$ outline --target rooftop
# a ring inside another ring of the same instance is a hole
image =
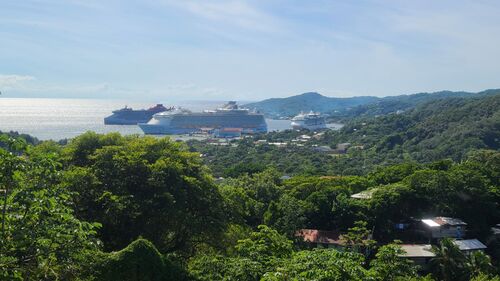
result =
[[[312,229],[300,229],[302,230],[298,230],[295,234],[296,237],[302,237],[304,242],[314,243],[331,244],[343,244],[343,242],[340,237],[340,233],[336,231],[328,231]]]
[[[431,247],[432,248],[430,244],[404,244],[400,246],[405,252],[405,254],[401,255],[402,257],[415,258],[417,257],[422,258],[428,258],[433,257],[436,255],[431,251]]]
[[[420,220],[425,224],[430,227],[437,227],[446,225],[453,226],[464,226],[468,224],[466,223],[461,220],[456,218],[444,217],[433,217],[435,218],[425,219]]]
[[[466,240],[454,240],[453,243],[457,246],[458,246],[461,251],[479,250],[483,250],[487,248],[483,243],[476,239],[468,239]]]

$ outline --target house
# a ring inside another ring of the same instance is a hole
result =
[[[435,257],[435,255],[432,251],[432,246],[429,244],[404,244],[400,247],[405,253],[399,256],[407,258],[413,261],[417,265],[421,266],[424,271],[427,267],[431,259]],[[487,247],[477,239],[469,239],[465,240],[453,240],[453,244],[455,244],[460,250],[466,254],[469,254],[475,251],[481,251],[486,249]]]
[[[346,153],[347,149],[351,146],[351,143],[341,143],[337,144],[336,148],[339,153]]]
[[[432,240],[438,240],[444,238],[463,238],[465,235],[467,223],[466,223],[461,220],[456,218],[444,217],[433,217],[435,218],[423,219],[421,221],[421,228],[425,233],[428,238]]]
[[[298,137],[297,140],[298,141],[305,142],[309,141],[312,137],[308,135],[302,135]]]
[[[321,132],[319,133],[318,133],[314,135],[313,136],[314,139],[319,140],[323,137],[324,133],[325,132]]]
[[[332,152],[336,151],[328,146],[316,146],[318,147],[314,147],[313,150],[318,152],[325,153],[334,153]]]
[[[476,251],[482,251],[486,249],[487,247],[483,243],[476,239],[468,239],[464,240],[454,240],[453,243],[463,252],[467,254],[469,254]]]
[[[432,251],[432,246],[429,244],[404,244],[399,246],[405,253],[399,256],[402,257],[407,258],[413,261],[417,265],[421,266],[421,268],[425,270],[428,266],[431,259],[435,257],[435,255]]]
[[[299,229],[295,234],[296,237],[301,238],[302,241],[307,244],[311,247],[316,248],[331,248],[340,249],[345,246],[345,241],[341,239],[340,232],[334,231],[329,231],[313,229]]]
[[[270,142],[269,145],[271,145],[279,147],[284,147],[288,145],[288,143],[284,142]]]

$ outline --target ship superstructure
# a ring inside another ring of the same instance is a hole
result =
[[[105,118],[104,119],[104,124],[109,125],[135,125],[139,123],[147,122],[151,119],[154,114],[165,111],[172,110],[172,108],[167,108],[160,104],[156,104],[156,105],[147,109],[134,110],[131,108],[126,106],[121,109],[113,111],[113,114]]]
[[[292,118],[291,121],[292,128],[296,130],[305,129],[312,130],[325,129],[327,128],[326,123],[325,117],[318,113],[312,111],[308,113],[305,113],[302,112],[298,115]]]
[[[219,108],[212,110],[206,110],[202,112],[192,112],[186,109],[178,108],[173,110],[155,114],[149,122],[138,124],[145,134],[184,134],[195,133],[204,130],[217,130],[229,128],[237,128],[241,129],[242,134],[250,134],[267,132],[267,125],[263,115],[255,112],[251,112],[247,109],[239,108],[236,102],[232,101]]]

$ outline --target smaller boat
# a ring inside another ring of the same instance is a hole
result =
[[[104,124],[109,125],[137,125],[138,123],[142,123],[147,122],[151,119],[154,114],[166,111],[172,110],[174,108],[167,108],[161,104],[157,104],[149,109],[144,109],[134,110],[131,108],[126,106],[123,108],[112,112],[113,114],[105,118],[104,119]]]
[[[293,129],[298,130],[305,129],[310,130],[327,129],[325,117],[320,114],[321,113],[316,113],[312,111],[308,112],[310,113],[305,113],[301,112],[300,114],[296,116],[291,119],[291,124]]]

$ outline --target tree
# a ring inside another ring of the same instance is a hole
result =
[[[212,253],[204,254],[200,254],[191,259],[189,263],[189,271],[191,275],[200,280],[234,280],[255,281],[259,280],[264,273],[271,270],[284,259],[289,259],[293,251],[292,242],[276,231],[264,225],[260,225],[257,232],[252,232],[248,238],[239,240],[234,250],[228,251],[235,254],[233,256],[227,257]]]
[[[316,249],[312,251],[301,251],[294,253],[291,259],[283,259],[281,263],[272,271],[265,274],[261,280],[266,281],[279,281],[298,280],[302,281],[311,280],[325,281],[358,280],[366,280],[367,276],[367,272],[363,267],[364,257],[358,253],[346,252],[340,252],[336,250],[328,249]]]
[[[466,266],[466,257],[454,243],[451,239],[446,238],[441,240],[439,246],[433,246],[432,251],[436,256],[432,259],[432,263],[434,267],[434,275],[441,279],[445,281],[460,280],[469,280],[469,274],[468,269]]]
[[[472,278],[471,281],[500,281],[500,276],[497,275],[493,276],[485,274],[480,274],[477,276]]]
[[[398,280],[398,278],[409,278],[417,275],[417,269],[410,260],[405,258],[401,257],[404,253],[400,246],[396,244],[389,244],[379,248],[375,257],[370,263],[370,272],[373,277],[377,280],[385,280],[389,281],[394,280]]]
[[[345,241],[347,246],[355,252],[359,252],[365,249],[368,254],[370,250],[375,244],[377,242],[371,239],[371,231],[367,229],[367,222],[361,221],[356,221],[353,227],[349,228],[347,234],[341,235],[341,239]]]
[[[248,281],[258,281],[265,271],[263,265],[259,262],[246,258],[237,256],[235,257],[227,257],[220,255],[203,254],[205,255],[199,255],[191,259],[189,265],[189,273],[195,280],[206,281],[218,280],[229,281],[235,280]]]
[[[286,194],[279,199],[278,203],[272,202],[271,203],[268,208],[264,215],[264,223],[269,226],[290,237],[299,229],[303,228],[307,220],[305,215],[307,207],[306,208],[306,203]]]
[[[107,254],[98,268],[97,280],[108,281],[152,281],[175,280],[187,280],[187,277],[183,270],[162,256],[152,243],[144,239],[138,239],[120,251]]]
[[[73,214],[71,198],[74,194],[60,184],[60,163],[51,155],[16,156],[0,148],[0,166],[2,170],[0,181],[1,185],[9,187],[1,202],[5,210],[2,220],[4,224],[0,241],[0,278],[7,280],[67,280],[79,278],[88,267],[92,266],[94,254],[99,252],[100,244],[95,238],[96,230],[100,225],[78,220]]]
[[[280,234],[275,230],[264,225],[260,225],[257,232],[251,233],[250,237],[239,241],[235,247],[236,251],[239,255],[261,263],[267,267],[272,265],[275,258],[284,258],[288,257],[292,254],[293,248],[292,241],[289,240],[284,236]]]
[[[491,261],[490,257],[483,252],[481,251],[476,251],[472,253],[467,257],[467,259],[466,264],[470,273],[470,275],[474,277],[479,276],[482,274],[492,274],[496,271],[491,262]]]
[[[124,137],[115,134],[101,135],[87,133],[71,141],[63,152],[66,167],[64,185],[78,194],[74,199],[77,214],[83,219],[102,223],[102,229],[98,232],[107,250],[120,250],[139,237],[150,240],[162,252],[182,251],[186,253],[193,251],[196,244],[204,243],[217,246],[226,226],[226,222],[221,197],[210,176],[202,164],[198,154],[188,152],[186,147],[167,138],[158,139],[150,137]]]
[[[264,217],[272,202],[277,202],[283,193],[280,184],[279,176],[274,169],[269,169],[263,172],[251,175],[244,175],[236,179],[230,179],[222,183],[219,189],[224,199],[225,207],[226,211],[233,220],[233,222],[244,223],[252,227],[256,227],[264,222]]]

